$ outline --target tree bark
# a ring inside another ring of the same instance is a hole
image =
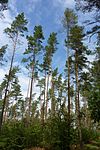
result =
[[[33,86],[34,74],[34,70],[35,58],[35,54],[33,54],[33,58],[32,71],[31,81],[30,86],[30,90],[29,103],[29,111],[28,112],[29,116],[29,120],[30,120],[31,112],[31,108],[32,98]]]
[[[79,82],[78,69],[78,57],[77,50],[75,50],[75,71],[76,85],[76,92],[75,96],[76,110],[76,118],[78,131],[79,135],[80,145],[80,149],[82,149],[82,137],[81,124],[80,111],[80,106],[79,93]]]
[[[51,113],[52,117],[55,116],[55,101],[54,88],[54,82],[52,78],[51,81],[51,85],[52,83],[51,88]]]
[[[47,80],[47,84],[46,88],[47,86],[46,91],[46,113],[45,111],[46,115],[45,113],[45,118],[47,118],[48,108],[48,95],[49,83],[49,74],[48,72]]]
[[[10,83],[11,73],[13,65],[14,58],[16,49],[16,46],[18,38],[18,34],[17,33],[16,37],[13,47],[13,52],[11,62],[9,71],[8,75],[8,79],[5,91],[5,95],[4,96],[2,109],[1,113],[0,124],[0,131],[1,131],[3,120],[4,112],[6,104],[7,97],[9,84]]]
[[[68,72],[68,139],[69,137],[68,142],[68,150],[70,150],[70,65],[69,52],[69,26],[67,29],[67,43],[68,41],[67,50],[67,58]]]

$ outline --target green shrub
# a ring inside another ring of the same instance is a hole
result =
[[[98,137],[98,133],[96,131],[86,128],[82,128],[82,139],[84,143],[88,143],[88,142],[97,138]]]

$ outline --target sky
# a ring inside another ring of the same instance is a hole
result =
[[[4,11],[4,18],[0,19],[0,38],[0,44],[1,46],[6,44],[9,43],[9,46],[7,54],[6,55],[9,60],[12,53],[10,46],[11,43],[10,42],[7,36],[7,35],[4,34],[4,30],[5,28],[10,26],[10,25],[14,19],[18,14],[19,13],[24,12],[25,15],[28,21],[28,27],[29,33],[27,34],[32,34],[33,30],[35,25],[42,25],[44,33],[44,37],[47,39],[49,36],[51,32],[57,32],[57,36],[59,44],[58,45],[58,49],[53,59],[53,67],[59,67],[59,69],[60,73],[64,67],[66,58],[66,50],[64,46],[64,40],[66,37],[64,32],[63,31],[63,27],[61,21],[64,15],[64,12],[66,8],[74,8],[75,10],[75,4],[74,0],[18,0],[9,0],[9,9],[6,11]],[[15,61],[14,65],[20,65],[22,69],[22,71],[19,75],[19,80],[22,87],[22,90],[24,97],[26,94],[28,82],[28,78],[26,75],[26,70],[24,66],[19,62],[21,62],[22,54],[27,46],[27,43],[24,37],[22,40],[22,45],[19,45],[21,46],[16,48],[18,49],[16,53]],[[4,76],[6,72],[7,73],[9,67],[9,63],[2,67],[0,69],[0,80],[1,82]],[[82,14],[78,13],[79,17],[80,18],[79,23],[82,24],[82,20],[84,22],[87,16],[82,17]]]

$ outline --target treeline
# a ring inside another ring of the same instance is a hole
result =
[[[11,23],[10,27],[6,28],[4,31],[11,41],[12,47],[10,46],[12,51],[11,58],[9,61],[10,66],[8,71],[0,85],[0,132],[0,148],[8,150],[18,150],[31,147],[43,147],[48,149],[61,150],[69,149],[74,148],[76,144],[78,148],[82,149],[84,143],[87,143],[92,137],[92,139],[96,137],[97,133],[93,131],[94,126],[99,125],[100,117],[100,108],[99,110],[100,102],[100,39],[99,24],[86,33],[83,26],[78,26],[78,18],[76,13],[71,9],[67,8],[64,13],[62,24],[65,29],[66,39],[63,39],[65,42],[66,51],[67,55],[65,62],[65,66],[63,69],[63,73],[59,73],[58,70],[59,63],[56,68],[53,68],[53,57],[58,48],[58,44],[60,43],[57,38],[57,33],[54,32],[50,33],[49,38],[45,40],[44,32],[41,25],[35,26],[32,35],[28,35],[27,23],[28,22],[23,13],[19,14],[15,18],[15,20]],[[29,85],[27,85],[27,96],[28,97],[24,98],[21,91],[21,86],[19,82],[18,75],[21,70],[20,66],[15,66],[15,59],[17,47],[21,41],[22,37],[26,37],[27,41],[27,46],[23,54],[22,63],[26,68],[28,73],[29,81]],[[96,34],[96,46],[94,51],[89,49],[84,43],[85,37],[92,34]],[[9,43],[6,43],[6,45],[1,47],[0,52],[0,64],[6,64],[5,58]],[[95,58],[91,63],[88,58],[91,56],[94,55]],[[35,84],[39,89],[38,94],[34,92]],[[38,97],[34,96],[37,94]]]

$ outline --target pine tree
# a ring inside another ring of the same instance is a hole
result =
[[[100,102],[100,44],[99,42],[96,48],[96,52],[95,50],[96,56],[94,62],[93,60],[92,66],[90,70],[90,82],[92,86],[91,87],[91,91],[89,92],[88,101],[91,114],[91,118],[96,122],[99,122],[100,120],[100,110],[99,106]]]
[[[18,15],[12,23],[10,28],[6,28],[5,31],[5,32],[11,40],[11,41],[13,45],[13,49],[12,56],[10,64],[10,67],[8,75],[8,80],[6,85],[5,94],[3,102],[3,106],[0,120],[0,131],[2,126],[3,120],[3,115],[5,107],[6,101],[8,90],[10,80],[11,76],[11,73],[13,65],[15,55],[16,49],[16,47],[18,43],[19,38],[22,36],[24,36],[24,32],[27,31],[26,24],[27,26],[27,21],[24,16],[24,13],[22,13]]]
[[[90,26],[88,30],[86,35],[89,34],[90,36],[90,37],[96,34],[98,35],[99,32],[100,34],[100,1],[98,0],[75,0],[76,2],[76,8],[77,10],[81,10],[83,13],[87,13],[92,12],[94,13],[92,20],[90,19],[86,20],[85,24],[89,26],[89,25],[93,25],[91,26]]]
[[[10,98],[12,101],[12,108],[14,108],[14,115],[13,113],[14,121],[16,118],[17,120],[19,116],[20,118],[18,110],[18,105],[19,101],[23,101],[22,100],[21,87],[19,83],[18,77],[16,75],[15,78],[14,78],[12,83],[11,84]]]
[[[51,74],[52,68],[51,64],[52,66],[52,58],[57,49],[57,43],[58,45],[57,40],[57,36],[56,38],[57,34],[53,32],[52,32],[49,37],[47,41],[47,45],[45,47],[45,51],[43,61],[43,67],[45,79],[44,85],[45,83],[44,88],[44,99],[45,113],[45,118],[47,118],[48,103],[48,93],[49,87],[48,89],[49,83],[49,77]]]
[[[69,138],[70,136],[70,67],[71,69],[70,62],[70,53],[71,55],[70,51],[69,42],[70,31],[73,26],[77,23],[77,17],[73,10],[72,10],[68,8],[67,8],[64,13],[63,25],[66,30],[67,36],[66,34],[65,44],[67,48],[67,62],[68,72],[67,70],[68,74],[68,116],[69,120],[68,118],[69,122],[68,120],[69,124]],[[68,146],[68,149],[70,150],[70,146]]]
[[[52,70],[51,83],[50,95],[51,101],[51,117],[54,117],[56,114],[56,104],[57,102],[55,92],[56,94],[56,85],[57,79],[58,69],[56,68],[53,72]]]
[[[12,104],[11,103],[13,104],[14,103],[19,99],[16,97],[22,96],[19,94],[20,90],[20,85],[18,83],[18,76],[17,78],[16,74],[19,70],[19,68],[18,67],[14,67],[14,69],[13,67],[11,73],[10,82],[9,80],[10,86],[8,87],[7,100],[5,106],[4,116],[4,120],[5,122],[8,118],[7,117],[9,116],[10,106],[8,106]],[[3,81],[0,86],[0,90],[2,94],[2,98],[3,97],[5,92],[7,81],[8,83],[8,75],[5,75],[5,79],[4,77]]]
[[[26,56],[26,58],[22,58],[24,59],[22,61],[26,63],[27,63],[27,68],[30,70],[31,78],[30,92],[29,99],[29,108],[28,113],[30,118],[31,112],[32,97],[33,89],[33,85],[36,73],[37,73],[37,63],[38,65],[37,55],[41,52],[42,48],[42,41],[44,38],[42,28],[39,24],[39,26],[35,26],[34,29],[33,36],[27,36],[28,45],[28,49],[26,49],[24,53]]]
[[[82,139],[81,126],[81,122],[80,107],[80,100],[79,96],[80,92],[79,86],[80,88],[80,81],[79,83],[80,77],[80,73],[82,72],[83,68],[86,68],[87,66],[87,59],[86,55],[88,52],[87,48],[84,46],[83,41],[84,35],[83,31],[83,27],[81,27],[77,25],[75,26],[71,29],[70,36],[70,46],[72,49],[73,51],[74,49],[74,56],[73,60],[74,64],[75,68],[74,66],[75,78],[75,102],[76,110],[77,126],[79,134],[80,142],[80,147],[82,147]]]

